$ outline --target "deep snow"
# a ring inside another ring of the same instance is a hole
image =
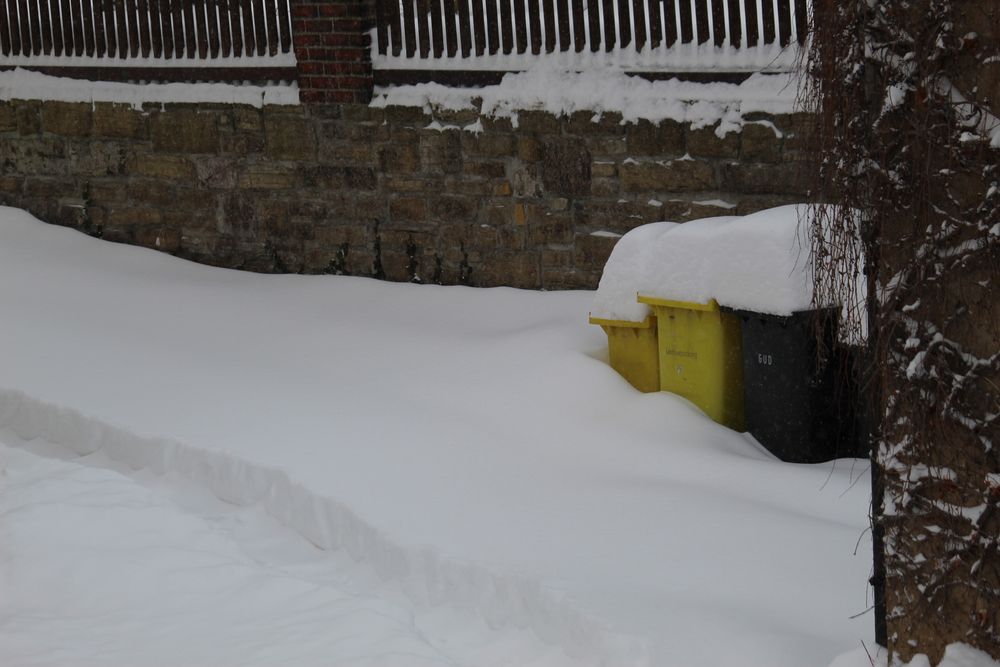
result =
[[[603,333],[587,323],[591,292],[550,293],[391,284],[348,277],[264,276],[198,266],[150,251],[111,244],[40,223],[18,210],[0,209],[0,424],[19,439],[42,438],[84,454],[95,452],[149,475],[166,472],[232,503],[257,507],[325,549],[349,556],[404,592],[409,609],[454,609],[501,633],[529,630],[548,645],[589,664],[825,667],[838,655],[872,639],[867,582],[871,563],[867,519],[867,464],[851,460],[808,466],[779,463],[747,437],[716,425],[678,396],[636,393],[605,364]],[[53,619],[29,614],[31,599],[7,598],[0,633],[33,622],[34,653],[65,651],[79,635],[65,634]],[[392,632],[392,617],[370,632]]]

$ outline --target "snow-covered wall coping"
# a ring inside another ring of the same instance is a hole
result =
[[[429,113],[436,109],[451,110],[478,108],[483,115],[510,118],[516,123],[517,111],[542,110],[557,115],[568,115],[577,111],[592,111],[597,119],[605,112],[621,113],[623,124],[643,120],[654,122],[668,120],[691,123],[695,128],[718,124],[719,137],[742,126],[744,114],[759,112],[771,114],[786,114],[800,111],[797,101],[799,78],[797,74],[753,74],[743,83],[704,83],[676,80],[650,81],[611,69],[597,69],[574,72],[552,65],[543,65],[518,73],[507,74],[498,85],[476,88],[455,88],[433,83],[376,88],[371,105],[377,108],[392,106],[410,106],[422,108]]]
[[[149,83],[145,84],[106,82],[100,82],[52,76],[19,68],[6,71],[0,71],[0,100],[11,100],[15,99],[72,102],[105,102],[126,103],[138,109],[145,103],[208,103],[245,104],[259,108],[265,105],[297,105],[299,101],[297,84],[263,86],[247,84],[219,83]]]

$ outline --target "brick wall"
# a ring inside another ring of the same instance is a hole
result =
[[[814,123],[810,115],[760,116],[740,132],[717,138],[713,128],[696,129],[675,122],[623,124],[611,113],[594,123],[590,111],[560,118],[543,112],[520,113],[516,129],[509,120],[482,118],[472,110],[431,117],[415,108],[374,109],[357,104],[254,108],[223,105],[173,105],[137,110],[121,105],[16,101],[0,103],[0,203],[26,208],[41,218],[111,240],[151,247],[205,263],[259,271],[326,272],[450,284],[497,285],[553,289],[595,287],[617,235],[646,222],[749,212],[806,198],[803,176],[804,140]],[[458,129],[480,122],[481,133]]]
[[[297,63],[300,98],[303,104],[366,103],[371,99],[373,82],[369,30],[372,26],[373,11],[370,0],[292,0],[291,7],[294,48]]]

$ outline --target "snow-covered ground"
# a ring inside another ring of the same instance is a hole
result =
[[[871,644],[867,465],[854,459],[810,466],[779,463],[749,438],[715,424],[677,396],[637,393],[606,365],[603,332],[586,323],[593,292],[554,293],[392,284],[348,277],[255,275],[200,266],[150,251],[108,243],[40,223],[18,210],[0,208],[0,442],[5,471],[0,492],[0,665],[452,664],[826,667],[840,654]]]

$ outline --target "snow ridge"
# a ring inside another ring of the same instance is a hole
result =
[[[397,545],[338,500],[313,493],[278,468],[259,465],[225,452],[211,451],[171,440],[139,435],[64,407],[42,401],[16,390],[0,388],[0,427],[8,428],[24,440],[39,438],[70,448],[81,456],[99,451],[135,470],[146,468],[157,474],[175,473],[203,486],[224,501],[239,505],[260,504],[269,514],[324,550],[344,549],[357,561],[368,561],[383,580],[397,581],[415,605],[448,606],[479,615],[492,629],[528,628],[545,642],[559,646],[568,655],[598,665],[647,667],[651,662],[649,649],[642,640],[618,634],[576,609],[570,600],[542,587],[538,581],[516,573],[495,573],[475,564],[447,560],[428,549],[413,549]]]

